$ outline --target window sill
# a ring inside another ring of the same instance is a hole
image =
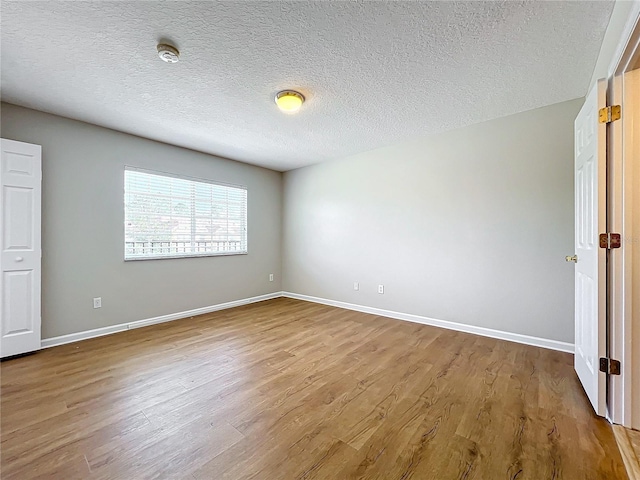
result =
[[[195,258],[210,257],[229,256],[246,255],[249,253],[246,251],[244,252],[231,252],[213,253],[193,254],[183,255],[161,256],[138,257],[132,258],[125,258],[124,261],[127,262],[143,261],[154,260],[165,260],[174,259]]]

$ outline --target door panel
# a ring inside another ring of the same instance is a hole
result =
[[[4,236],[4,251],[17,250],[33,250],[33,228],[31,228],[33,221],[33,188],[5,186],[3,190],[4,196],[3,228]]]
[[[34,331],[33,298],[34,283],[33,280],[33,271],[29,270],[23,271],[13,271],[3,272],[4,297],[3,300],[3,327],[2,334],[4,337],[24,333],[30,333]]]
[[[41,247],[40,243],[41,227],[41,146],[1,139],[0,176],[0,223],[2,230],[0,237],[0,324],[0,356],[5,357],[39,349],[41,338],[41,319],[40,315],[41,301]]]
[[[602,232],[606,232],[606,124],[598,124],[598,110],[606,105],[606,83],[602,79],[589,94],[575,122],[575,245],[577,260],[575,267],[575,352],[574,361],[576,372],[595,411],[599,415],[604,416],[606,412],[606,375],[599,371],[599,358],[606,356],[606,250],[599,248],[598,235]]]

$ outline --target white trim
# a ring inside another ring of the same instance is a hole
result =
[[[316,297],[288,292],[282,292],[282,296],[289,298],[312,302],[376,315],[453,330],[503,340],[549,349],[570,353],[574,353],[574,344],[565,342],[503,331],[482,327],[431,318],[423,316],[387,310]]]
[[[628,427],[638,426],[639,419],[634,419],[634,406],[637,412],[640,407],[634,405],[633,390],[634,370],[633,349],[640,347],[632,344],[633,336],[631,310],[633,294],[630,275],[632,266],[631,250],[624,241],[622,248],[613,255],[610,272],[612,285],[611,296],[610,355],[622,362],[621,376],[609,376],[609,399],[607,419],[613,423],[618,423]],[[628,178],[631,160],[624,155],[623,122],[617,122],[611,125],[609,152],[614,172],[611,199],[611,231],[619,231],[626,239],[632,231],[633,212],[631,212],[631,183]],[[612,103],[621,104],[624,112],[622,95],[623,81],[622,76],[629,68],[630,62],[640,45],[640,1],[635,0],[609,67],[608,74],[609,85],[612,91],[611,99]]]
[[[115,333],[151,325],[185,318],[248,304],[277,298],[282,296],[282,292],[273,292],[273,293],[237,300],[219,304],[150,318],[86,331],[44,339],[41,342],[41,349],[48,348]]]
[[[124,259],[124,262],[134,262],[141,261],[162,260],[173,259],[192,258],[215,257],[227,256],[244,255],[248,254],[247,250],[231,252],[218,252],[196,253],[189,253],[184,255],[162,256],[129,257]]]
[[[508,341],[570,353],[574,353],[574,344],[487,328],[431,318],[423,316],[382,309],[305,295],[282,291],[185,311],[81,332],[45,339],[40,343],[43,349],[107,335],[128,330],[204,314],[257,302],[283,297],[327,305],[391,318],[463,332]]]
[[[629,254],[627,242],[623,242],[621,249],[610,251],[609,262],[609,271],[610,293],[609,350],[608,355],[612,358],[620,360],[622,369],[621,375],[608,377],[607,419],[613,423],[625,423],[622,412],[625,402],[622,398],[626,395],[624,379],[626,375],[626,371],[630,364],[626,361],[624,340],[626,336],[624,329],[627,325],[624,319],[625,311],[624,293],[626,280],[624,267],[625,263],[624,257]],[[625,237],[625,213],[622,207],[626,204],[623,199],[627,177],[623,174],[622,135],[623,121],[611,123],[608,138],[608,175],[609,203],[608,207],[609,223],[608,227],[610,231],[621,233]],[[611,79],[610,86],[611,103],[622,105],[622,75],[616,75]]]
[[[624,28],[608,69],[607,79],[612,78],[615,74],[624,72],[628,66],[629,57],[625,58],[625,54],[629,52],[630,43],[636,28],[640,21],[640,0],[634,0],[629,16]]]

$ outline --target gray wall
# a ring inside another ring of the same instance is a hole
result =
[[[43,339],[191,309],[281,290],[568,342],[573,342],[573,268],[562,259],[573,252],[573,120],[583,101],[579,99],[294,171],[282,174],[8,104],[2,104],[2,137],[43,145]],[[133,262],[123,262],[123,169],[125,164],[243,185],[249,188],[249,255]],[[103,308],[93,310],[92,297],[102,296]],[[377,284],[385,284],[385,295],[376,294]],[[360,282],[360,291],[353,291],[353,281]],[[276,282],[268,282],[268,273],[274,273]]]
[[[280,173],[152,141],[88,124],[3,103],[1,113],[2,137],[43,146],[43,229],[42,336],[46,338],[207,306],[281,290],[281,203],[282,177]],[[125,165],[135,166],[248,186],[249,255],[124,262],[123,170]],[[92,297],[102,296],[102,309],[93,309]],[[269,273],[275,273],[275,282],[268,282]]]
[[[283,287],[286,291],[561,341],[573,342],[574,307],[573,264],[566,264],[563,257],[573,253],[573,121],[583,101],[578,99],[330,162],[287,172],[284,177]],[[385,294],[377,295],[377,284],[385,285]],[[360,282],[360,291],[353,291],[354,281]]]

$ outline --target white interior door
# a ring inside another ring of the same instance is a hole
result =
[[[40,349],[41,331],[41,146],[1,139],[0,180],[1,193],[0,198],[0,222],[2,229],[0,236],[0,358]]]
[[[597,415],[605,416],[606,410],[606,374],[599,371],[599,359],[606,356],[606,250],[599,247],[599,234],[606,232],[606,125],[598,122],[598,109],[606,106],[606,82],[601,79],[588,95],[584,104],[575,121],[575,248],[577,259],[575,266],[575,354],[574,359],[575,369],[586,393]]]

